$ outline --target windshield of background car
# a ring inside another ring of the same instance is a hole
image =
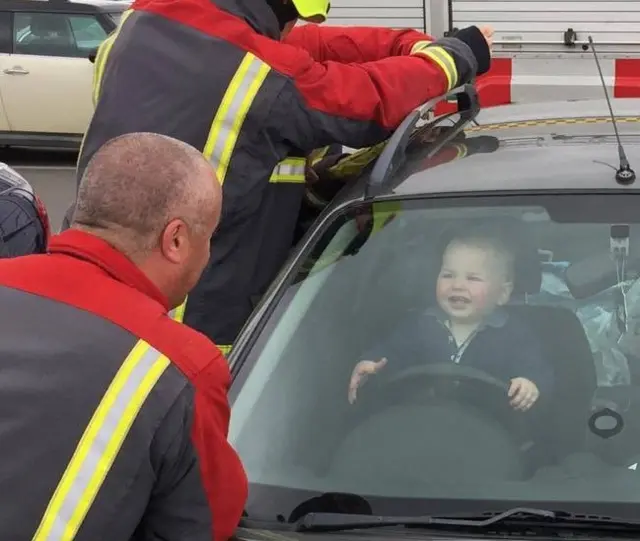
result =
[[[249,514],[280,513],[286,520],[297,506],[315,494],[354,493],[375,502],[376,514],[424,514],[456,500],[486,507],[488,500],[515,502],[557,502],[588,504],[640,501],[640,342],[640,195],[508,195],[492,197],[443,197],[381,202],[345,209],[322,224],[263,319],[247,352],[241,354],[234,369],[230,439],[243,460],[255,496],[249,500]]]

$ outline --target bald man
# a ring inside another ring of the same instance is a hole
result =
[[[0,356],[3,360],[0,388],[0,493],[11,494],[0,509],[0,539],[73,538],[77,541],[100,539],[108,532],[109,539],[221,541],[230,537],[239,521],[247,495],[247,480],[239,458],[227,442],[229,407],[226,394],[230,380],[228,365],[218,349],[203,335],[171,319],[166,313],[181,303],[200,276],[209,258],[209,242],[221,216],[221,189],[209,164],[196,149],[169,137],[136,132],[109,141],[95,154],[82,177],[73,227],[51,240],[50,253],[0,261]]]

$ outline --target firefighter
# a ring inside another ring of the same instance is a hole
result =
[[[0,260],[0,354],[4,366],[0,376],[0,425],[2,429],[0,492],[6,495],[0,513],[0,540],[43,540],[144,539],[222,541],[231,536],[240,519],[247,495],[247,479],[239,458],[226,440],[230,413],[226,392],[231,378],[225,358],[205,336],[169,318],[166,311],[180,304],[208,261],[210,237],[219,219],[222,192],[211,168],[199,151],[179,141],[157,134],[129,134],[110,141],[94,155],[82,178],[72,227],[51,240],[47,254]]]
[[[456,37],[434,38],[413,30],[320,27],[329,10],[328,0],[181,0],[136,0],[123,16],[117,30],[100,46],[95,63],[95,112],[84,139],[78,166],[79,177],[96,150],[108,139],[134,130],[167,134],[197,147],[214,166],[223,188],[225,204],[214,251],[202,279],[187,300],[184,322],[203,332],[228,351],[239,330],[290,252],[305,185],[305,159],[314,149],[336,143],[359,149],[385,140],[413,108],[489,70],[491,30],[472,27],[458,31]],[[304,19],[309,23],[293,29],[297,19]]]
[[[50,226],[46,208],[28,181],[15,170],[6,164],[0,162],[0,258],[6,258],[45,252],[47,247]]]

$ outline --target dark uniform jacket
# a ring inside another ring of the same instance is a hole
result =
[[[230,375],[225,361],[215,346],[201,334],[167,317],[167,301],[154,285],[124,256],[94,236],[72,229],[53,239],[48,254],[0,260],[0,359],[0,460],[4,468],[0,480],[0,540],[47,540],[74,539],[78,541],[151,539],[211,541],[213,528],[216,540],[228,539],[238,522],[246,499],[246,476],[237,456],[226,441],[229,415],[226,393]]]
[[[78,179],[97,148],[113,137],[130,132],[147,131],[169,135],[195,146],[210,160],[224,189],[223,213],[208,268],[187,302],[185,322],[210,336],[217,344],[230,344],[289,254],[304,190],[305,156],[314,149],[337,142],[357,149],[384,141],[414,107],[472,78],[479,67],[471,47],[460,39],[446,37],[431,44],[429,37],[413,30],[323,27],[309,23],[295,30],[282,42],[277,18],[264,0],[137,0],[124,16],[120,28],[102,44],[95,61],[95,112],[83,144],[78,170]],[[487,44],[477,28],[468,40],[488,56]]]

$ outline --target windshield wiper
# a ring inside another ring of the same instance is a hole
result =
[[[515,529],[547,528],[598,531],[606,530],[619,532],[623,530],[638,532],[640,528],[640,521],[599,515],[576,514],[560,511],[521,507],[494,513],[484,513],[480,515],[467,515],[460,517],[414,516],[407,517],[397,516],[357,515],[333,513],[310,513],[300,518],[295,524],[295,530],[302,532],[325,532],[387,527],[392,526],[415,527],[433,529],[452,529],[493,530],[497,528]]]

